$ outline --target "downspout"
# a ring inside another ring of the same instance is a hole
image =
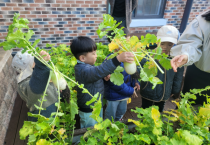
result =
[[[187,24],[191,10],[193,4],[193,0],[187,0],[187,2],[185,8],[185,9],[181,23],[180,28],[179,30],[181,34],[183,33],[187,25]]]

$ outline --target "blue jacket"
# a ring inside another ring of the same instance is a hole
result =
[[[77,63],[77,64],[75,67],[75,75],[76,81],[80,84],[84,84],[84,88],[85,88],[93,95],[95,95],[98,91],[100,95],[101,93],[101,99],[103,98],[104,94],[104,85],[103,78],[112,73],[113,73],[117,66],[120,65],[120,62],[115,58],[109,60],[105,63],[103,63],[99,66],[90,65],[90,64],[81,63]],[[90,107],[90,105],[94,105],[95,102],[87,106],[86,103],[86,102],[91,100],[92,98],[89,94],[85,93],[82,93],[83,90],[77,87],[77,100],[78,106],[80,111],[87,112],[92,112],[92,110]]]
[[[183,77],[184,67],[180,68],[178,68],[176,73],[172,70],[174,69],[166,70],[160,65],[158,61],[155,62],[164,70],[164,74],[163,74],[158,70],[157,76],[156,77],[160,79],[163,83],[164,84],[158,84],[153,90],[152,87],[153,85],[149,82],[147,82],[141,81],[141,88],[140,93],[143,98],[153,101],[158,102],[162,101],[166,101],[171,95],[172,94],[176,94],[180,92],[181,88],[182,79]],[[148,60],[144,59],[140,63],[142,67],[146,62]],[[138,70],[140,71],[139,68]]]
[[[110,80],[108,81],[104,81],[105,91],[105,98],[110,101],[115,101],[120,100],[131,97],[131,95],[132,95],[134,91],[133,87],[135,87],[135,82],[137,82],[133,79],[132,79],[130,75],[125,72],[125,69],[122,73],[124,77],[124,83],[120,86],[114,85]],[[119,65],[124,68],[124,64],[122,63]]]

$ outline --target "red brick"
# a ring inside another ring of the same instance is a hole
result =
[[[50,37],[50,35],[41,35],[41,37]]]
[[[78,36],[78,34],[76,33],[72,34],[69,34],[69,36]]]
[[[28,24],[29,28],[33,28],[34,25],[29,25]]]
[[[73,27],[80,27],[82,25],[80,24],[73,24]]]
[[[92,21],[98,20],[98,18],[90,18],[91,22]],[[102,17],[102,19],[103,19],[103,18]]]
[[[91,20],[91,18],[81,18],[82,21],[86,21]]]
[[[102,1],[94,1],[94,4],[102,4]]]
[[[85,4],[87,5],[82,5],[79,7],[89,7],[89,5]]]
[[[6,3],[6,6],[10,6],[15,7],[17,6],[17,3]]]
[[[72,27],[72,25],[66,24],[65,23],[63,27]]]
[[[57,15],[48,15],[48,18],[57,18]]]
[[[72,27],[70,28],[68,29],[70,30],[77,30],[77,27]]]
[[[22,7],[13,7],[14,12],[15,11],[20,11],[25,9]]]
[[[34,28],[43,28],[45,26],[41,25],[34,25]]]
[[[30,11],[20,11],[20,14],[30,14]]]
[[[35,3],[45,3],[45,0],[34,0]]]
[[[37,15],[37,18],[47,18],[47,15]]]
[[[55,31],[55,34],[63,34],[63,31]]]
[[[54,34],[54,31],[47,31],[49,32],[45,32],[45,34]]]
[[[89,33],[91,31],[89,30],[82,30],[82,33]]]
[[[18,6],[23,7],[27,7],[29,5],[27,4],[18,4]]]
[[[75,15],[68,15],[69,18],[73,17],[73,18],[77,16]]]
[[[149,30],[149,27],[145,27],[145,28],[142,29],[144,30]]]
[[[31,8],[32,7],[40,7],[40,4],[29,4]]]
[[[1,10],[5,11],[3,10],[7,11],[11,11],[12,9],[12,7],[1,7]]]
[[[86,15],[86,17],[94,17],[94,15]]]
[[[82,24],[83,27],[89,27],[91,25],[89,24]]]
[[[71,7],[71,4],[62,4],[61,7]]]
[[[75,1],[66,1],[66,3],[73,4],[75,4]]]
[[[93,1],[91,0],[89,1],[85,1],[85,4],[93,4]]]
[[[3,15],[0,15],[0,18],[3,18]],[[1,35],[0,34],[0,36],[1,36]]]
[[[175,13],[170,13],[170,15],[175,15]]]
[[[65,0],[56,0],[56,3],[65,3]]]
[[[25,10],[30,11],[35,11],[35,7],[29,7],[25,8]]]
[[[76,3],[77,4],[84,4],[84,1],[79,1],[77,0]]]
[[[59,30],[58,28],[50,28],[50,31],[54,31]]]
[[[30,22],[30,24],[31,24],[35,25],[39,23],[37,22]]]
[[[44,27],[50,28],[54,26],[52,25],[44,25]]]
[[[68,16],[66,15],[58,15],[58,18],[66,18]]]
[[[51,7],[60,7],[62,5],[60,4],[51,4]]]
[[[71,7],[80,7],[80,5],[78,4],[71,4]]]
[[[94,4],[95,5],[90,5],[90,7],[98,7],[98,5]]]
[[[50,24],[57,24],[57,22],[47,22]]]
[[[45,11],[45,8],[36,8],[36,11]]]
[[[92,39],[97,38],[99,37],[97,36],[90,36]]]
[[[26,15],[20,15],[20,18],[26,18]]]

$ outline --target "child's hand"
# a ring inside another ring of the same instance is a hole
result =
[[[135,86],[138,92],[140,89],[140,85],[137,83],[135,83]]]
[[[134,87],[134,91],[132,97],[133,98],[137,98],[138,96],[136,93],[135,88],[136,90],[137,86]]]
[[[50,60],[50,56],[47,52],[42,50],[39,54],[42,56],[45,61],[49,61]]]
[[[118,61],[121,62],[125,62],[132,63],[134,60],[133,56],[134,57],[133,53],[129,52],[124,52],[120,54],[117,56]]]
[[[111,75],[109,74],[108,76],[104,77],[105,82],[106,81],[109,81]]]

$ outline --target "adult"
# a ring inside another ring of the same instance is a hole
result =
[[[129,26],[131,22],[132,15],[132,11],[137,7],[138,0],[108,0],[109,4],[110,2],[111,9],[110,13],[114,18],[117,22],[121,22],[122,21],[121,25],[127,28],[129,28]]]
[[[171,61],[171,65],[176,73],[177,69],[177,68],[183,65],[188,65],[187,70],[186,72],[183,93],[187,92],[191,89],[195,89],[193,88],[199,89],[207,87],[205,86],[210,86],[210,11],[208,11],[196,17],[188,26],[180,38],[177,46],[171,49],[171,56],[175,56]],[[202,104],[206,101],[206,97],[198,95],[197,96],[196,104]],[[206,94],[210,95],[210,90],[205,92],[203,93]]]

